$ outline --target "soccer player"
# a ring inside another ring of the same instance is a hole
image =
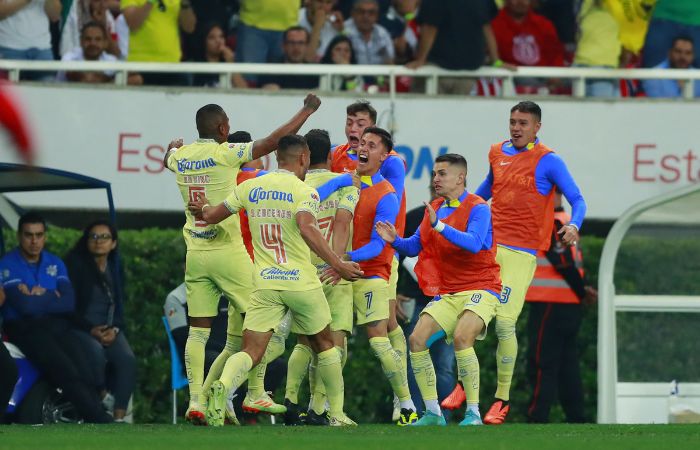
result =
[[[238,216],[219,224],[211,225],[196,218],[185,208],[186,219],[183,232],[187,248],[185,281],[187,290],[188,313],[191,319],[185,354],[185,362],[190,392],[190,403],[185,417],[194,424],[204,424],[206,395],[202,395],[205,346],[209,336],[212,320],[216,316],[219,295],[222,291],[230,301],[230,307],[242,314],[246,312],[252,285],[252,266],[242,241]],[[172,142],[164,158],[164,165],[175,173],[184,204],[201,196],[206,196],[215,202],[222,202],[235,188],[237,175],[242,164],[259,158],[273,151],[281,137],[297,131],[320,106],[320,100],[312,93],[304,99],[304,106],[286,123],[261,140],[244,144],[230,144],[226,142],[230,129],[228,116],[220,106],[211,104],[199,109],[195,118],[200,139],[189,145],[182,145],[182,140]],[[239,348],[242,320],[234,315],[237,320],[229,321],[228,339],[224,352],[231,355]]]
[[[325,412],[325,388],[316,369],[316,363],[307,338],[300,336],[299,341],[289,358],[285,402],[287,409],[285,424],[299,424],[298,391],[309,366],[309,379],[311,386],[311,401],[304,423],[322,425],[327,423]],[[344,255],[348,249],[354,212],[359,196],[358,188],[354,186],[348,186],[335,191],[326,199],[321,199],[320,208],[317,219],[321,231],[334,252],[339,255]],[[353,301],[352,284],[346,281],[342,281],[335,285],[323,284],[323,290],[331,312],[330,329],[334,344],[341,354],[341,363],[344,368],[347,357],[347,335],[352,332],[353,320]],[[310,167],[305,179],[306,184],[316,189],[328,181],[344,176],[330,171],[330,139],[327,131],[315,129],[304,135],[310,151]],[[312,253],[311,260],[321,274],[327,265],[321,258]]]
[[[352,261],[359,262],[364,272],[364,277],[353,284],[353,298],[357,324],[366,327],[370,345],[376,357],[380,360],[383,370],[400,402],[400,410],[399,425],[406,425],[417,420],[415,407],[410,397],[407,381],[405,359],[393,346],[388,335],[388,325],[390,314],[390,299],[389,286],[392,264],[395,259],[393,249],[385,243],[375,230],[375,223],[389,221],[395,224],[399,208],[399,202],[392,186],[380,173],[380,167],[389,156],[393,146],[391,136],[387,131],[377,127],[369,127],[364,130],[357,155],[358,159],[357,172],[361,179],[360,198],[356,208],[353,223],[352,251],[347,254],[346,258]]]
[[[290,135],[280,139],[277,151],[278,170],[242,183],[220,204],[211,207],[205,197],[193,200],[189,205],[190,211],[209,223],[218,223],[245,208],[248,213],[255,258],[255,287],[244,323],[243,350],[228,359],[220,379],[212,384],[207,411],[208,424],[219,426],[223,424],[226,393],[242,383],[253,366],[260,362],[274,330],[289,309],[293,313],[291,330],[297,334],[308,336],[310,344],[318,359],[318,369],[326,389],[330,406],[330,425],[337,426],[355,425],[343,412],[343,382],[340,352],[334,347],[329,327],[331,316],[315,267],[310,261],[310,249],[330,265],[327,274],[331,273],[351,281],[361,276],[362,272],[357,264],[341,260],[330,248],[319,229],[316,219],[319,209],[319,195],[315,190],[303,183],[310,162],[310,152],[302,136]]]
[[[332,172],[352,172],[358,168],[358,152],[361,138],[366,128],[376,126],[377,112],[368,101],[358,101],[346,107],[346,116],[345,133],[347,140],[346,144],[338,146],[333,150],[331,168]],[[406,170],[404,160],[391,148],[388,156],[381,164],[380,173],[392,186],[399,201],[399,209],[396,226],[400,236],[404,236],[406,211],[406,198],[404,189]],[[388,324],[388,334],[392,347],[401,357],[404,369],[406,368],[407,348],[405,335],[396,318],[396,297],[398,278],[398,258],[392,260],[391,274],[389,282],[389,296],[390,314]],[[395,419],[399,419],[396,415],[401,409],[397,407],[395,396]]]
[[[377,223],[377,233],[403,255],[419,257],[415,272],[424,295],[436,297],[424,309],[410,338],[410,355],[413,371],[426,407],[425,413],[414,425],[446,425],[438,401],[434,369],[428,347],[436,334],[445,335],[454,342],[459,377],[466,389],[467,409],[462,425],[482,425],[478,407],[479,397],[479,362],[473,348],[475,339],[484,339],[489,321],[495,316],[501,289],[499,267],[496,262],[490,211],[484,200],[466,190],[467,163],[462,155],[446,154],[436,158],[433,174],[433,183],[438,198],[426,204],[426,212],[419,228],[414,235],[406,239],[398,237],[395,227],[389,222]]]
[[[537,138],[537,134],[541,127],[541,109],[536,103],[524,100],[511,108],[509,124],[510,139],[491,146],[489,153],[490,172],[475,193],[486,200],[492,199],[493,227],[497,250],[496,258],[499,265],[503,287],[495,323],[496,333],[499,341],[497,351],[497,387],[494,403],[484,417],[484,423],[498,425],[504,422],[509,410],[509,394],[517,352],[516,323],[524,304],[525,295],[532,280],[536,266],[536,250],[547,250],[550,245],[550,236],[553,220],[553,207],[555,187],[560,189],[572,207],[572,220],[559,230],[565,245],[575,245],[579,237],[579,230],[586,212],[586,204],[580,191],[563,160]]]

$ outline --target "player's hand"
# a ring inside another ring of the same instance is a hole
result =
[[[357,188],[361,190],[361,178],[357,172],[358,171],[353,171],[348,173],[351,175],[352,181],[352,185]]]
[[[392,244],[396,239],[397,235],[397,231],[395,227],[391,222],[387,221],[382,222],[378,221],[375,226],[377,232],[382,239],[387,243]]]
[[[39,296],[44,294],[46,293],[46,289],[38,285],[37,285],[33,287],[30,292],[30,295],[35,295]]]
[[[582,301],[584,305],[591,305],[596,303],[598,299],[598,293],[596,289],[591,286],[585,286],[585,293],[586,293]]]
[[[426,205],[426,210],[427,210],[429,214],[429,218],[431,226],[432,226],[437,222],[437,218],[435,210],[433,208],[429,202],[424,202],[425,207]]]
[[[306,96],[306,97],[304,101],[304,108],[308,110],[313,113],[314,112],[320,107],[321,103],[321,101],[319,97],[314,94],[310,93]]]
[[[342,261],[333,268],[333,269],[340,277],[348,281],[355,281],[363,276],[363,272],[360,268],[359,264],[355,262],[349,261]]]
[[[336,285],[342,278],[334,268],[327,266],[322,272],[319,277],[320,281],[324,284],[331,285]]]
[[[196,198],[188,203],[188,209],[192,215],[196,217],[201,219],[203,214],[202,208],[209,203],[207,196],[201,195]]]
[[[181,147],[184,145],[184,139],[182,138],[178,138],[176,139],[171,141],[168,145],[167,150],[180,148]]]
[[[570,224],[568,225],[564,225],[558,232],[558,234],[562,235],[562,242],[566,245],[576,245],[579,239],[579,233],[576,227]]]

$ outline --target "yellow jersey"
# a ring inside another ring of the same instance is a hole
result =
[[[213,250],[235,245],[243,245],[241,234],[239,217],[235,215],[217,224],[210,225],[200,220],[196,220],[187,209],[187,203],[205,195],[211,205],[220,204],[236,188],[237,176],[241,165],[251,160],[253,143],[235,144],[224,143],[220,144],[211,139],[200,139],[195,142],[181,147],[171,155],[167,162],[168,168],[176,174],[176,180],[180,190],[185,209],[186,221],[182,231],[188,250]]]
[[[148,16],[139,29],[129,32],[129,49],[127,57],[127,61],[164,62],[180,62],[181,54],[179,16],[181,8],[181,0],[162,0],[162,8],[157,5],[153,6]],[[144,6],[148,0],[121,0],[120,6],[122,10],[132,6]]]
[[[319,213],[317,217],[319,228],[327,242],[331,245],[334,227],[334,223],[335,215],[338,209],[344,209],[353,214],[359,198],[359,190],[353,186],[341,188],[332,194],[320,204]],[[315,189],[336,177],[345,175],[339,173],[335,173],[328,170],[308,170],[305,180],[305,183]],[[312,251],[311,256],[311,261],[320,269],[328,265]],[[347,250],[351,251],[352,236],[350,236]]]
[[[319,214],[320,199],[315,189],[311,188],[289,171],[279,169],[264,176],[248,180],[239,185],[235,189],[226,199],[224,204],[235,217],[241,208],[247,211],[254,252],[254,281],[256,290],[263,289],[286,291],[305,291],[321,287],[316,268],[311,262],[311,251],[302,237],[296,221],[296,214],[303,211],[310,213],[315,217]]]

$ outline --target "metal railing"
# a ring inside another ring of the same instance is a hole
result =
[[[689,99],[694,97],[694,81],[700,81],[700,69],[627,69],[540,67],[522,67],[515,71],[486,67],[473,71],[452,71],[430,66],[425,66],[415,70],[402,66],[380,65],[276,64],[228,63],[170,63],[59,61],[0,60],[0,71],[8,71],[10,81],[18,82],[22,71],[70,71],[74,72],[97,71],[115,72],[114,84],[126,86],[128,73],[169,73],[218,74],[221,88],[231,88],[231,74],[254,75],[318,75],[320,79],[319,89],[323,91],[331,90],[333,76],[382,76],[388,78],[389,94],[393,97],[396,93],[396,77],[410,77],[426,79],[426,94],[435,95],[438,91],[438,80],[444,77],[483,78],[496,79],[502,82],[502,96],[516,96],[515,81],[519,79],[558,79],[571,81],[572,87],[572,97],[582,98],[586,96],[586,82],[594,80],[618,80],[622,79],[645,80],[684,80],[683,97]]]

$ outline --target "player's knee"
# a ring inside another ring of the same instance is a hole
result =
[[[515,335],[515,322],[509,320],[497,319],[495,326],[495,331],[497,336],[499,340],[505,340],[513,338]]]
[[[474,343],[479,333],[474,330],[465,330],[455,334],[453,338],[455,349],[464,349],[469,348],[474,346]]]
[[[427,348],[426,345],[426,341],[425,337],[414,332],[409,337],[409,346],[411,352],[418,352],[423,351]]]
[[[252,361],[252,366],[254,367],[258,365],[263,359],[265,352],[265,348],[260,348],[250,346],[243,348],[243,352],[247,353],[250,357]]]

